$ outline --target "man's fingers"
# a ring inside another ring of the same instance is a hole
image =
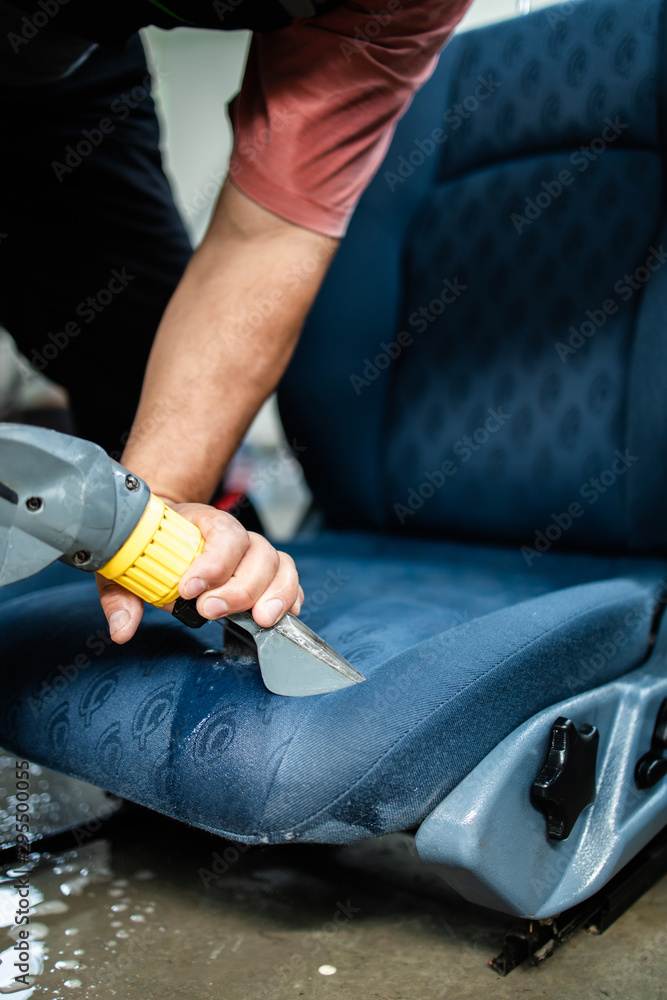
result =
[[[198,612],[208,619],[217,619],[231,613],[252,609],[256,621],[263,627],[271,627],[288,609],[298,615],[303,601],[303,592],[299,585],[297,570],[291,557],[277,550],[262,536],[248,531],[232,515],[201,504],[172,505],[185,517],[198,527],[204,538],[204,550],[193,562],[179,582],[179,594],[186,599],[196,598]],[[143,601],[116,585],[98,576],[98,589],[112,639],[118,643],[127,642],[135,633],[143,615]]]
[[[271,627],[287,611],[294,605],[298,598],[300,589],[296,567],[292,558],[284,552],[278,552],[280,563],[278,570],[269,586],[252,608],[253,617],[257,623],[263,627]]]
[[[143,616],[143,601],[120,586],[98,575],[96,580],[102,607],[109,626],[111,639],[118,644],[123,644],[133,637]]]
[[[199,504],[179,506],[179,512],[199,528],[205,540],[204,551],[196,558],[183,576],[179,584],[179,592],[182,597],[189,599],[197,597],[209,589],[218,587],[229,580],[249,548],[250,542],[248,533],[236,518],[224,512]]]
[[[271,584],[281,566],[280,555],[263,536],[248,532],[249,546],[230,578],[222,586],[209,589],[198,599],[197,606],[198,612],[208,618],[216,619],[228,614],[250,609]]]
[[[197,610],[206,618],[215,619],[252,608],[255,620],[264,627],[270,627],[288,610],[299,607],[303,599],[303,592],[299,586],[297,569],[291,557],[285,553],[276,551],[264,537],[250,531],[248,549],[231,577],[222,586],[210,589],[200,596],[197,602]]]

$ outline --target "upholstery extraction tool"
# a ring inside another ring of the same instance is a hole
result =
[[[205,545],[199,529],[153,495],[145,482],[113,460],[96,444],[50,430],[8,423],[0,425],[0,587],[27,578],[58,560],[89,573],[97,572],[159,608],[175,601],[173,615],[192,628],[209,623],[196,611],[196,600],[179,599],[178,582]],[[269,629],[260,627],[249,612],[227,615],[220,624],[256,648],[263,681],[271,692],[287,696],[305,696],[330,692],[365,680],[364,676],[290,612]]]

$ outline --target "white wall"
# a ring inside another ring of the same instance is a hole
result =
[[[149,29],[144,34],[157,84],[156,89],[163,127],[163,153],[177,202],[193,239],[197,241],[201,238],[225,172],[232,139],[226,108],[227,103],[239,89],[250,36],[248,32],[219,32],[183,29],[168,31]]]

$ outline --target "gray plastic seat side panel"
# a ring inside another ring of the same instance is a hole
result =
[[[443,879],[470,901],[521,917],[549,918],[594,894],[667,824],[667,780],[658,783],[653,789],[639,791],[634,782],[635,763],[649,748],[659,706],[667,694],[667,652],[664,635],[647,664],[619,680],[576,696],[542,711],[509,735],[454,789],[421,825],[415,838],[419,854],[425,860],[442,866]],[[578,727],[588,722],[601,732],[596,771],[596,798],[579,817],[568,839],[561,841],[548,839],[545,817],[530,802],[530,787],[546,758],[552,724],[560,715],[570,718]]]

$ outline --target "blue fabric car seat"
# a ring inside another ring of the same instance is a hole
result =
[[[667,289],[664,206],[664,0],[583,0],[457,36],[399,126],[385,161],[356,213],[280,390],[282,413],[327,524],[319,534],[290,543],[307,595],[303,618],[367,676],[367,683],[313,699],[284,699],[266,692],[250,654],[231,645],[222,650],[216,624],[196,633],[150,609],[138,637],[125,648],[110,646],[92,583],[61,566],[0,594],[1,745],[200,827],[246,842],[313,841],[343,843],[421,825],[417,841],[423,856],[447,865],[452,883],[470,898],[513,912],[547,917],[592,892],[667,822],[667,778],[650,787],[634,787],[635,760],[648,750],[667,683],[661,616],[666,590],[667,402],[665,397]],[[600,745],[588,766],[592,786],[565,841],[552,838],[530,790],[546,758],[552,723],[564,713],[582,734],[595,725]],[[551,864],[558,876],[541,884],[534,874]],[[619,808],[618,781],[635,788]]]

